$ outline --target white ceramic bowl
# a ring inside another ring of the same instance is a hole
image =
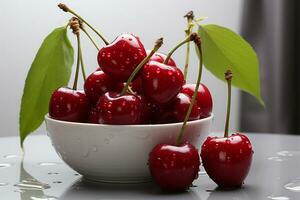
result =
[[[52,119],[47,115],[45,119],[48,134],[52,141],[54,147],[61,158],[72,168],[84,176],[88,179],[105,182],[121,182],[125,183],[136,182],[143,182],[150,179],[150,175],[147,164],[149,153],[156,144],[163,143],[174,144],[177,136],[183,123],[162,124],[154,125],[113,125],[91,124],[67,122]],[[188,141],[194,145],[199,149],[209,133],[210,126],[213,116],[207,118],[188,122],[183,140]]]

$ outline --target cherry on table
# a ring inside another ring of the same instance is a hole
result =
[[[253,153],[252,146],[250,140],[243,134],[238,133],[232,135],[228,137],[208,137],[203,144],[201,152],[201,156],[204,168],[211,179],[221,188],[226,189],[230,189],[234,188],[241,187],[249,171],[251,165]]]
[[[173,192],[178,192],[183,191],[189,188],[194,180],[198,177],[200,162],[198,151],[192,144],[186,143],[188,144],[181,144],[180,146],[176,146],[164,144],[159,144],[154,147],[149,156],[149,166],[150,172],[154,180],[162,189]]]
[[[197,94],[196,104],[200,107],[200,118],[205,118],[211,115],[212,110],[213,106],[212,98],[211,94],[209,90],[205,85],[201,83]],[[184,84],[181,90],[182,93],[186,94],[192,98],[192,96],[195,90],[196,85],[194,84]]]
[[[74,90],[66,87],[61,87],[54,91],[51,97],[49,104],[49,114],[51,118],[59,120],[74,122],[85,122],[89,114],[90,110],[90,105],[88,99],[83,91]]]
[[[179,92],[181,88],[184,83],[184,78],[182,73],[180,69],[161,63],[154,61],[149,61],[144,67],[142,71],[142,79],[143,91],[146,97],[152,102],[158,105],[162,105],[167,103],[175,97]]]
[[[98,53],[98,63],[102,70],[116,81],[121,82],[125,82],[129,78],[131,74],[138,65],[146,56],[146,52],[143,45],[139,39],[139,38],[131,34],[122,34],[115,39],[112,43],[102,48]]]
[[[97,104],[97,108],[99,111],[99,122],[105,124],[125,125],[136,124],[140,124],[142,119],[142,104],[140,99],[136,96],[132,94],[127,93],[123,95],[119,95],[119,93],[115,92],[108,92],[101,96]]]
[[[247,136],[239,133],[230,135],[228,135],[230,117],[231,97],[231,85],[232,73],[230,69],[225,72],[225,78],[227,82],[228,89],[227,111],[224,134],[224,137],[208,137],[205,141],[202,146],[201,152],[201,156],[204,168],[209,176],[220,188],[225,189],[233,189],[242,186],[250,168],[252,160],[253,152],[251,143]]]

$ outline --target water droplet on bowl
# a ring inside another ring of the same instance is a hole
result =
[[[97,152],[98,150],[98,148],[95,144],[93,147],[92,145],[92,150],[93,152]]]
[[[290,198],[289,197],[281,196],[269,196],[266,198],[274,200],[289,200]]]
[[[1,163],[0,166],[0,170],[2,168],[6,168],[11,167],[12,164],[8,163]]]
[[[41,162],[43,163],[38,163],[38,165],[43,166],[53,166],[61,164],[62,163],[50,162]]]
[[[285,185],[284,188],[288,190],[296,192],[300,192],[300,180],[295,180]]]

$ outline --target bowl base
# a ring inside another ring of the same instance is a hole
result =
[[[151,177],[145,177],[127,178],[109,178],[97,177],[87,176],[83,176],[83,179],[89,182],[100,183],[118,184],[128,184],[145,183],[153,181]]]

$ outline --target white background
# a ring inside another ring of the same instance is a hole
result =
[[[74,1],[63,1],[82,15],[111,41],[119,34],[127,32],[133,33],[139,36],[147,49],[151,48],[155,40],[163,35],[165,43],[161,50],[162,52],[166,52],[185,36],[183,31],[186,26],[186,21],[183,17],[189,10],[193,10],[196,16],[206,16],[210,17],[203,23],[214,23],[228,27],[238,32],[241,18],[241,8],[242,0],[153,0],[149,1],[133,0],[122,1],[112,0]],[[59,1],[47,0],[10,0],[8,1],[1,1],[0,8],[0,65],[1,69],[0,78],[0,136],[14,135],[18,135],[18,122],[19,108],[23,87],[27,72],[44,37],[56,27],[64,25],[71,16],[63,12],[56,7]],[[217,131],[223,130],[226,107],[226,85],[213,77],[210,73],[205,70],[203,76],[203,82],[210,89],[214,99],[214,110],[215,118],[212,130]],[[90,73],[97,67],[96,58],[97,53],[91,43],[84,39],[83,44],[84,57],[86,66],[86,71]],[[233,93],[232,108],[231,129],[234,130],[238,129],[239,113],[239,92],[235,89]],[[189,82],[194,82],[196,78],[197,66],[197,58],[193,51],[191,58],[190,72],[188,78]],[[178,51],[174,57],[178,66],[183,66],[184,62],[184,48]],[[43,125],[36,133],[45,133],[45,128]],[[73,35],[70,34],[72,41],[75,47]]]

